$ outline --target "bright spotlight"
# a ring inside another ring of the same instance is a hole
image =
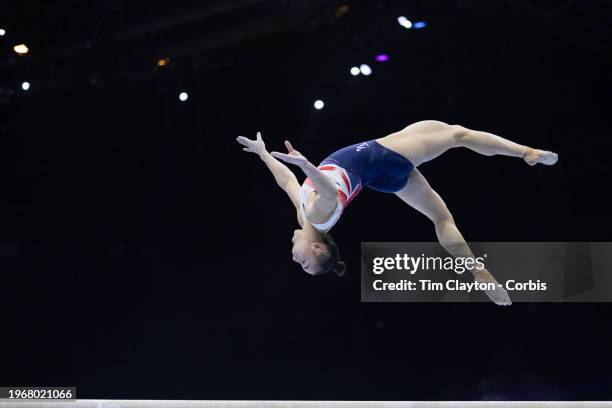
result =
[[[179,100],[183,102],[187,100],[189,96],[187,92],[181,92],[179,95]]]
[[[0,29],[0,36],[4,36],[6,33],[5,29],[1,28]]]
[[[30,83],[26,81],[21,84],[21,88],[25,91],[29,90],[30,86]]]
[[[324,106],[324,102],[321,100],[316,100],[314,103],[314,108],[318,110],[321,110]]]
[[[366,76],[370,75],[372,72],[372,70],[370,66],[366,64],[361,64],[359,68],[361,73]]]
[[[169,58],[165,57],[166,58],[162,58],[158,59],[157,64],[160,67],[164,67],[168,65],[169,63]]]
[[[420,29],[426,27],[427,23],[423,21],[418,21],[420,22],[415,22],[413,26],[416,29]]]
[[[29,51],[28,47],[24,44],[14,45],[13,49],[16,53],[20,55],[24,55],[28,53]]]
[[[356,76],[360,74],[360,69],[357,67],[352,67],[350,70],[351,75]]]
[[[383,62],[388,61],[389,57],[387,54],[380,54],[375,57],[376,61],[381,62]]]
[[[409,20],[404,16],[401,16],[397,18],[398,23],[405,28],[408,29],[412,28],[412,22]]]

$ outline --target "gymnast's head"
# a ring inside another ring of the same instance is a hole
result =
[[[309,233],[303,229],[299,229],[294,231],[292,239],[292,260],[300,264],[304,271],[312,275],[320,275],[328,272],[332,272],[339,276],[343,276],[346,270],[346,265],[339,257],[339,250],[337,245],[329,233]]]

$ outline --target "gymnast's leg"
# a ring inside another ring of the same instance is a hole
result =
[[[440,243],[449,253],[455,257],[475,258],[467,243],[458,229],[452,216],[446,205],[438,193],[433,190],[427,181],[417,169],[414,169],[410,175],[406,186],[395,194],[408,204],[425,215],[434,223],[437,236]],[[497,286],[497,289],[484,291],[491,300],[499,305],[510,305],[511,302],[506,290],[501,287]],[[480,269],[471,271],[476,281],[497,283],[491,274],[485,269]]]
[[[465,147],[483,155],[503,155],[523,158],[530,166],[539,163],[550,165],[556,163],[558,156],[550,151],[535,149],[511,141],[487,132],[471,130],[458,125],[451,125],[437,121],[427,120],[412,124],[398,132],[396,132],[377,140],[382,145],[406,157],[416,166],[435,158],[451,148],[460,147]]]

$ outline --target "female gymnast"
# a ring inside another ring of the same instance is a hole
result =
[[[271,171],[277,183],[288,195],[297,210],[297,218],[301,228],[294,231],[292,239],[292,257],[308,274],[317,275],[332,271],[341,276],[346,270],[346,264],[339,260],[339,249],[328,232],[337,222],[346,207],[364,187],[387,193],[394,193],[405,202],[429,218],[434,224],[438,240],[451,255],[457,257],[474,257],[443,200],[430,186],[416,167],[439,156],[450,148],[465,147],[483,155],[503,155],[521,158],[531,166],[538,164],[554,165],[559,157],[556,153],[524,146],[487,132],[471,130],[458,125],[451,125],[437,121],[427,120],[412,124],[401,130],[384,137],[347,146],[331,154],[316,167],[286,141],[287,153],[268,152],[259,132],[254,141],[239,135],[237,141],[244,146],[243,150],[257,154]],[[511,301],[506,291],[500,285],[495,285],[498,289],[485,292],[497,305],[510,305]],[[498,283],[486,268],[472,271],[475,281]],[[293,172],[275,158],[299,167],[307,177],[301,187]]]

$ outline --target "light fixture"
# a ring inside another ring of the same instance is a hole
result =
[[[380,54],[375,57],[376,61],[381,62],[383,62],[388,61],[389,57],[387,54]]]
[[[372,72],[372,70],[370,66],[366,64],[361,64],[359,68],[361,73],[366,76],[369,76]]]
[[[408,29],[412,28],[412,24],[410,20],[408,20],[405,16],[401,16],[397,18],[398,23],[405,28]]]
[[[24,44],[14,45],[13,49],[16,53],[20,55],[24,55],[28,53],[29,51],[28,47]]]

